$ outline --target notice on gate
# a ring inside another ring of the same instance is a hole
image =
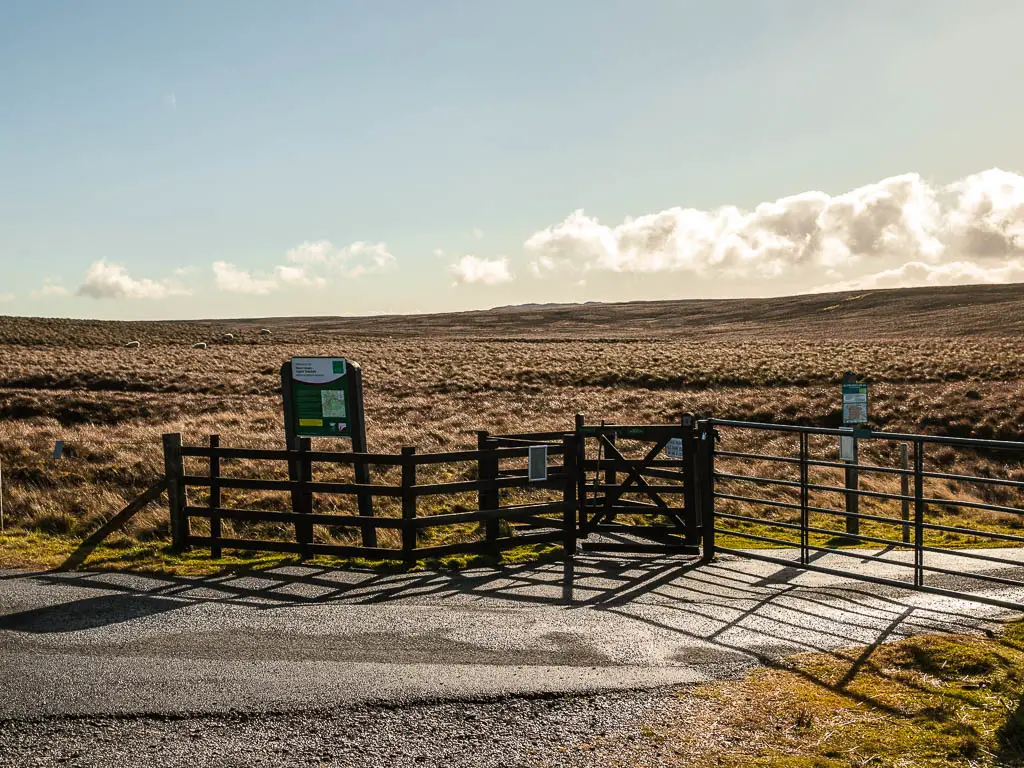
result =
[[[684,458],[683,453],[683,442],[681,438],[671,438],[665,446],[665,453],[668,458],[681,460]]]

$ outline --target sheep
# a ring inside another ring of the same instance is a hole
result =
[[[259,335],[262,336],[268,336],[272,335],[272,331],[268,329],[264,328],[259,330]]]
[[[198,342],[192,345],[193,350],[194,349],[206,349],[208,345],[204,342]]]
[[[222,337],[224,341],[233,341],[235,337],[233,333],[225,333]]]
[[[126,348],[133,349],[141,347],[141,342],[136,340],[127,342],[124,346]]]

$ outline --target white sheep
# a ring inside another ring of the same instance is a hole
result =
[[[136,340],[127,342],[124,346],[126,348],[134,349],[141,347],[141,342]]]
[[[233,333],[225,333],[222,337],[224,341],[233,341],[235,337]]]
[[[264,336],[268,336],[272,335],[272,331],[268,329],[264,328],[259,330],[259,335]]]
[[[206,349],[208,345],[204,342],[198,342],[192,345],[193,350],[194,349]]]

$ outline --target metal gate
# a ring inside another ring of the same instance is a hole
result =
[[[1015,610],[1024,610],[1024,442],[1018,442],[770,424],[710,419],[700,422],[695,472],[703,489],[702,512],[711,533],[705,540],[705,558],[726,554],[885,585],[977,601]],[[850,460],[840,459],[840,439],[860,444]]]

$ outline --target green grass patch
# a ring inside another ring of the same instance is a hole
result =
[[[660,729],[678,762],[666,761],[665,765],[745,766],[749,765],[836,768],[927,766],[1024,766],[1024,623],[1014,623],[1000,636],[921,636],[887,645],[857,648],[834,654],[808,654],[792,657],[776,668],[756,670],[741,680],[703,685],[680,693],[680,708],[687,707],[686,698],[694,695],[709,702],[697,720],[689,719],[685,732]],[[705,728],[712,729],[715,747],[699,736]],[[700,742],[702,754],[692,753]]]
[[[427,559],[408,565],[399,560],[388,560],[318,556],[302,561],[294,554],[225,551],[221,558],[214,559],[208,550],[195,548],[182,552],[174,552],[167,540],[138,541],[122,534],[113,534],[89,553],[76,570],[124,571],[185,576],[203,576],[247,570],[261,570],[300,563],[329,567],[391,572],[401,572],[417,570],[457,570],[476,567],[491,567],[554,560],[562,557],[562,547],[557,544],[535,544],[515,547],[496,555],[466,554]],[[81,540],[37,531],[11,529],[0,535],[0,568],[39,570],[56,570],[64,566],[81,544]]]

